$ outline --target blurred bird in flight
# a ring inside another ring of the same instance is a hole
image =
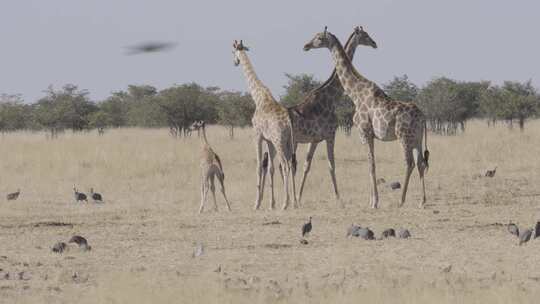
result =
[[[176,45],[176,43],[168,42],[144,42],[139,44],[127,47],[128,51],[126,54],[129,55],[133,55],[147,53],[152,53],[170,50],[173,49]]]

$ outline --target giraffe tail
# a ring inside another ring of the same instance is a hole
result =
[[[423,155],[423,160],[426,171],[429,169],[429,159],[430,153],[427,146],[427,123],[428,122],[424,121],[424,132],[425,142],[424,140],[425,149]]]

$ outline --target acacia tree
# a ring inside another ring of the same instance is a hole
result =
[[[216,121],[216,105],[218,97],[215,93],[219,90],[216,87],[204,88],[194,83],[190,83],[166,89],[160,92],[157,101],[162,110],[166,116],[166,120],[172,135],[176,137],[185,136],[189,134],[189,127],[195,120],[205,120],[208,124]]]
[[[30,106],[24,104],[23,100],[21,96],[17,94],[13,95],[5,94],[0,94],[0,132],[4,133],[4,132],[30,128],[31,126],[31,112]]]
[[[490,85],[485,82],[476,83],[466,82],[458,82],[448,78],[442,77],[431,80],[420,92],[417,98],[417,102],[419,106],[426,115],[430,129],[436,133],[450,135],[456,134],[459,128],[465,132],[465,125],[466,121],[475,115],[477,111],[479,102],[484,90]]]
[[[536,90],[533,86],[530,80],[524,83],[505,81],[502,87],[505,96],[508,101],[512,117],[517,119],[521,131],[524,131],[525,120],[530,117],[535,115],[539,104],[539,98]]]
[[[228,127],[229,131],[229,135],[232,140],[234,137],[234,127],[244,127],[250,125],[255,110],[255,106],[254,102],[249,94],[234,92],[222,92],[219,97],[219,101],[217,105],[218,123],[222,124]]]
[[[129,97],[127,92],[120,91],[118,92],[113,92],[112,95],[100,103],[98,104],[99,108],[99,114],[95,115],[99,117],[94,117],[93,121],[94,127],[119,127],[128,125],[129,101]],[[96,125],[98,120],[100,121],[100,126]]]
[[[321,85],[321,82],[315,79],[313,75],[305,74],[301,74],[295,75],[286,73],[285,75],[287,78],[287,84],[283,86],[285,92],[280,98],[280,102],[284,105],[288,107],[301,103],[306,95],[314,89]]]
[[[158,98],[158,92],[155,87],[147,85],[129,85],[127,91],[123,92],[119,95],[128,106],[127,115],[127,126],[152,127],[160,127],[165,126],[165,115],[155,100]]]
[[[524,83],[507,81],[501,86],[492,86],[482,95],[480,105],[480,111],[488,120],[493,122],[497,120],[505,120],[511,129],[513,126],[513,121],[517,118],[520,130],[524,130],[526,119],[537,114],[539,105],[539,97],[537,92],[530,80]]]
[[[417,98],[419,91],[418,87],[413,83],[409,81],[408,76],[405,74],[401,76],[396,76],[389,82],[383,85],[383,89],[389,97],[395,100],[404,101],[413,101]]]
[[[63,87],[59,90],[55,90],[51,85],[45,92],[46,96],[40,99],[33,108],[36,119],[39,124],[50,131],[52,138],[56,137],[59,132],[66,128],[70,128],[74,131],[80,131],[88,127],[89,123],[89,115],[97,110],[97,106],[90,101],[86,90],[79,90],[76,85],[68,84]]]

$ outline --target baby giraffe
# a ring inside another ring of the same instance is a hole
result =
[[[222,165],[220,159],[210,146],[207,140],[205,129],[205,121],[195,121],[190,128],[192,130],[197,130],[202,129],[202,146],[200,162],[201,172],[201,203],[199,213],[202,213],[207,199],[208,190],[211,189],[216,212],[218,209],[216,201],[215,188],[215,181],[214,179],[216,176],[221,186],[221,191],[225,200],[228,210],[231,211],[230,205],[225,192],[224,179],[225,177]]]

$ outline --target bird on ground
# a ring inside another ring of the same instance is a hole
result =
[[[407,229],[401,228],[399,229],[398,229],[397,233],[398,237],[402,239],[406,239],[410,237],[411,237],[411,236],[410,232]]]
[[[531,238],[532,234],[532,229],[528,229],[526,230],[521,232],[521,234],[519,236],[519,244],[520,246],[524,243],[528,242]]]
[[[312,217],[309,217],[309,221],[302,226],[302,237],[303,237],[310,233],[312,229]]]
[[[74,194],[76,201],[77,202],[81,201],[80,202],[84,201],[88,202],[86,194],[80,192],[79,193],[75,187],[72,189],[74,190]]]
[[[193,258],[198,257],[204,254],[204,248],[202,243],[199,243],[194,250],[194,251],[192,255]]]
[[[91,245],[90,247],[87,241],[84,237],[77,235],[75,235],[70,239],[68,243],[74,243],[76,244],[81,248],[86,251],[89,250],[91,250]]]
[[[91,198],[95,201],[93,202],[98,202],[102,203],[103,202],[102,197],[103,196],[99,193],[94,192],[93,188],[91,188],[90,190],[90,194]]]
[[[6,195],[7,200],[17,200],[18,196],[19,198],[20,193],[20,189],[18,189],[17,192],[10,193]]]
[[[536,238],[540,237],[540,221],[539,221],[536,223],[535,230],[534,238]]]
[[[361,228],[357,231],[357,235],[356,236],[361,238],[365,240],[373,240],[375,239],[373,231],[366,227],[367,228]]]
[[[485,174],[485,177],[489,177],[491,178],[495,176],[497,167],[496,167],[492,170],[487,170]]]
[[[389,229],[384,230],[381,235],[381,238],[385,238],[394,237],[396,236],[395,230],[393,228],[389,228]]]
[[[519,237],[519,229],[517,225],[513,223],[509,223],[507,226],[507,228],[508,232],[509,232],[517,237]]]
[[[58,242],[52,247],[52,251],[56,253],[62,253],[67,247],[66,243],[62,242]]]
[[[347,229],[347,232],[346,237],[355,236],[353,237],[358,237],[358,231],[362,228],[359,226],[354,224],[350,224],[352,225]]]

